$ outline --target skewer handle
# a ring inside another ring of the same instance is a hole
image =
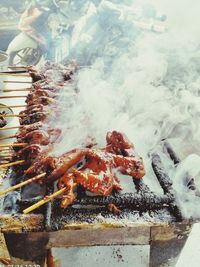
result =
[[[16,135],[12,135],[8,136],[0,137],[0,141],[9,139],[16,138],[18,136]]]
[[[2,81],[5,83],[14,83],[17,84],[15,83],[26,84],[32,84],[32,81],[12,81],[6,80],[8,81]]]
[[[23,125],[18,125],[20,126],[6,127],[0,128],[0,131],[5,131],[15,129],[23,128]]]
[[[45,204],[49,202],[58,196],[61,195],[67,191],[67,188],[62,188],[62,189],[56,192],[51,195],[47,196],[42,200],[33,205],[28,208],[24,210],[23,211],[24,214],[27,214]]]
[[[23,114],[25,115],[15,114],[1,114],[0,117],[8,118],[12,117],[10,118],[15,117],[24,117],[28,115]]]
[[[12,166],[19,165],[25,162],[25,160],[22,160],[18,161],[5,164],[0,165],[0,169],[7,168]]]
[[[21,96],[0,96],[0,99],[4,99],[15,98],[25,98],[28,96],[24,95],[19,95]]]
[[[21,92],[27,91],[31,91],[31,88],[23,88],[25,89],[21,88],[23,89],[5,89],[1,92],[6,92],[4,93],[9,92],[20,92],[23,91]]]
[[[28,106],[26,105],[12,105],[14,106],[10,105],[12,106],[4,105],[0,105],[0,109],[3,108],[3,109],[8,108],[25,108]]]
[[[0,76],[8,76],[21,77],[29,77],[31,76],[27,73],[28,74],[23,74],[17,73],[19,74],[15,73],[9,72],[11,73],[7,72],[8,73],[4,72],[5,73],[0,72]]]
[[[45,177],[46,173],[44,173],[39,175],[38,175],[25,181],[20,183],[5,190],[1,191],[0,192],[0,196],[2,196],[8,193],[9,192],[14,191],[24,186],[39,180],[44,177]]]
[[[27,145],[27,143],[18,143],[14,144],[0,144],[0,148],[4,148],[13,147],[23,147]]]

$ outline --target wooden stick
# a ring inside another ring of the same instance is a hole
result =
[[[13,68],[14,69],[23,68],[27,69],[28,66],[9,66],[7,67],[12,69]]]
[[[15,117],[25,117],[28,115],[26,114],[20,114],[22,115],[18,114],[1,114],[0,117],[8,118],[12,117],[10,118]]]
[[[21,125],[18,125],[20,126],[6,127],[0,128],[0,132],[1,131],[9,130],[22,128],[25,126]]]
[[[58,196],[61,195],[67,191],[67,188],[62,188],[62,189],[57,191],[51,195],[49,195],[45,196],[43,200],[40,201],[35,204],[24,210],[23,211],[24,214],[27,214],[43,205],[49,202]]]
[[[16,138],[18,136],[16,135],[12,135],[8,136],[0,137],[0,141],[8,139]]]
[[[12,81],[6,80],[8,81],[2,81],[5,83],[14,83],[17,84],[15,83],[26,84],[32,84],[32,81]]]
[[[31,76],[27,73],[28,74],[22,74],[18,73],[20,74],[14,73],[7,73],[9,72],[5,73],[0,72],[0,76],[8,76],[21,77],[29,77]]]
[[[28,96],[24,95],[21,95],[19,96],[20,95],[16,96],[11,95],[13,96],[0,96],[0,99],[4,99],[15,98],[25,98]]]
[[[4,163],[9,163],[9,162],[12,158],[12,156],[0,156],[0,162],[1,164],[5,162],[3,161],[7,161]]]
[[[3,159],[5,160],[0,160],[0,164],[8,164],[9,162],[9,160]]]
[[[0,105],[0,110],[2,108],[6,109],[4,108],[25,108],[28,106],[26,105],[10,105],[12,106],[4,105]]]
[[[29,144],[27,143],[17,143],[15,144],[0,144],[0,148],[7,148],[12,147],[10,148],[15,147],[23,147]]]
[[[38,175],[29,179],[18,184],[14,186],[10,187],[9,188],[2,191],[0,191],[0,196],[2,196],[8,193],[9,192],[14,191],[24,186],[32,183],[39,180],[44,177],[45,177],[46,173],[45,173]]]
[[[33,89],[31,88],[26,88],[22,89],[5,89],[1,92],[21,92],[22,90],[22,92],[26,91],[30,91]]]
[[[26,160],[21,160],[19,161],[13,162],[6,164],[4,164],[0,165],[0,169],[9,167],[19,165],[26,162],[24,161]]]

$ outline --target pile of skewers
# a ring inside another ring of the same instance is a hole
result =
[[[57,99],[62,94],[69,93],[69,98],[73,94],[77,93],[76,88],[73,84],[73,75],[76,70],[76,65],[73,61],[68,67],[47,62],[40,72],[31,67],[26,67],[33,80],[33,83],[27,96],[26,101],[26,108],[18,114],[20,125],[17,133],[11,136],[3,137],[5,139],[15,138],[18,140],[12,144],[6,144],[0,145],[1,149],[13,148],[14,154],[6,154],[13,159],[11,163],[0,165],[0,168],[13,166],[17,175],[26,178],[22,182],[1,192],[0,195],[4,195],[9,192],[35,182],[46,184],[53,184],[57,182],[58,191],[47,197],[23,211],[25,214],[30,212],[58,196],[62,194],[61,207],[65,208],[72,204],[76,197],[76,188],[79,186],[92,193],[104,196],[108,196],[114,191],[123,190],[120,183],[119,174],[123,174],[140,180],[145,174],[142,158],[137,155],[133,145],[124,134],[116,131],[107,133],[105,147],[100,148],[95,144],[88,144],[74,149],[59,156],[54,156],[53,152],[57,145],[62,139],[62,130],[59,128],[50,127],[50,121],[56,121],[56,117],[62,116],[59,111]],[[69,88],[74,92],[68,92]],[[111,208],[117,210],[116,206]]]

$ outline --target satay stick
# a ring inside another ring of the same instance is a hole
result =
[[[40,201],[35,204],[24,210],[23,211],[24,214],[27,214],[33,211],[43,205],[49,202],[58,196],[64,194],[67,190],[66,186],[65,188],[63,188],[57,191],[51,195],[49,195],[45,196],[43,200]]]
[[[2,161],[1,159],[0,164],[9,164],[10,161],[8,160],[4,160]]]
[[[26,160],[22,160],[18,161],[5,164],[0,165],[0,169],[9,167],[19,165],[26,162],[24,161]]]
[[[7,148],[18,147],[23,147],[29,144],[25,143],[17,143],[15,144],[0,144],[0,148],[5,148],[3,149]]]
[[[32,183],[39,180],[44,177],[45,177],[46,173],[42,173],[42,174],[35,176],[29,179],[18,184],[14,186],[10,187],[9,188],[2,191],[0,191],[0,196],[2,196],[8,193],[9,192],[16,190],[24,186]]]
[[[4,99],[15,98],[25,98],[28,96],[24,95],[14,95],[10,96],[0,96],[0,99]]]
[[[18,125],[20,126],[6,127],[0,128],[0,131],[4,131],[9,130],[22,128],[25,126],[21,125]]]
[[[15,73],[8,73],[10,72],[4,73],[0,72],[0,76],[8,76],[21,77],[29,77],[31,76],[27,73],[28,74],[23,74],[17,73],[19,74]]]
[[[26,114],[1,114],[0,117],[8,118],[12,117],[10,118],[15,117],[25,117],[28,115]]]
[[[8,92],[19,92],[30,91],[33,89],[31,88],[22,88],[18,89],[3,89],[2,93],[3,92],[5,93]]]
[[[21,69],[22,68],[27,69],[27,66],[8,66],[9,69]]]
[[[6,80],[2,82],[7,83],[12,83],[19,84],[17,83],[24,84],[32,84],[32,81],[12,81]]]
[[[8,108],[25,108],[28,106],[26,105],[0,105],[0,109],[3,108],[3,109]]]
[[[16,138],[18,136],[16,135],[12,135],[8,136],[0,137],[0,141],[9,139]]]

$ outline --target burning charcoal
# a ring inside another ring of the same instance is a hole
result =
[[[162,163],[161,159],[159,155],[155,153],[153,153],[152,156],[152,167],[161,186],[162,187],[165,194],[168,193],[172,193],[173,189],[172,188],[172,182],[170,178],[166,172]]]
[[[171,146],[167,141],[166,143],[165,141],[164,146],[168,153],[171,159],[174,163],[176,165],[180,163],[180,159],[179,158],[174,151]]]
[[[11,214],[19,212],[20,208],[19,209],[19,204],[21,197],[20,193],[16,191],[12,192],[11,192],[6,195],[3,202],[3,212],[9,214]]]

